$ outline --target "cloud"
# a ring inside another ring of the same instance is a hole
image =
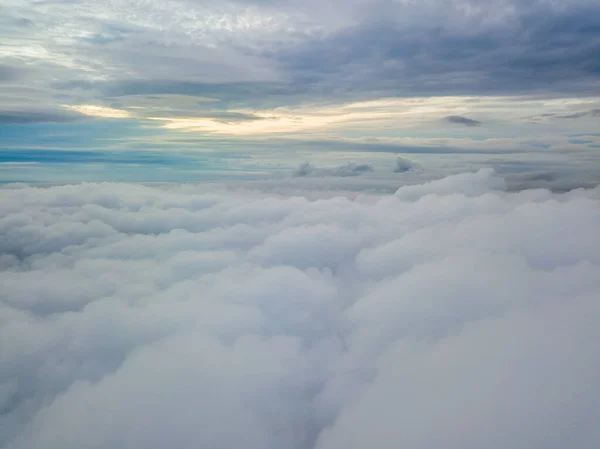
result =
[[[409,160],[401,157],[397,157],[396,162],[396,164],[394,170],[395,173],[401,173],[412,170],[414,166],[414,164]]]
[[[193,155],[180,154],[170,155],[163,152],[136,151],[120,152],[112,152],[68,150],[28,150],[19,149],[11,151],[9,150],[0,152],[0,162],[5,163],[29,163],[34,162],[42,164],[44,163],[55,164],[75,164],[79,163],[86,164],[126,164],[143,165],[147,164],[157,166],[182,165],[187,166],[192,165],[198,161]]]
[[[600,244],[598,237],[600,190],[579,190],[559,195],[543,190],[504,192],[504,180],[489,169],[402,188],[390,195],[323,195],[258,191],[233,186],[104,184],[89,183],[41,188],[24,185],[4,186],[0,200],[0,448],[6,449],[57,448],[184,448],[188,447],[329,449],[374,447],[461,448],[598,447],[600,357],[594,342],[600,338]]]
[[[314,172],[315,168],[310,162],[307,161],[302,163],[294,170],[293,175],[294,176],[307,176]]]
[[[11,124],[25,124],[49,122],[54,123],[66,123],[75,121],[85,119],[84,115],[75,112],[71,112],[56,110],[0,110],[0,123]]]
[[[585,139],[569,139],[569,143],[578,144],[587,144],[595,142],[593,140]]]
[[[374,170],[373,165],[364,163],[360,164],[349,162],[347,164],[333,168],[317,168],[309,162],[303,162],[293,171],[292,175],[296,177],[313,176],[337,176],[342,177],[353,176],[357,176]]]
[[[459,124],[471,127],[477,126],[481,125],[481,122],[466,117],[460,116],[448,116],[444,118],[447,122],[455,124]]]
[[[565,113],[546,113],[537,115],[530,117],[535,120],[546,119],[576,119],[590,117],[600,117],[600,108],[594,108],[594,109]]]
[[[573,119],[585,117],[600,117],[600,109],[593,109],[591,110],[578,112],[570,114],[562,115],[558,115],[554,117],[556,118],[567,119]]]
[[[598,81],[600,44],[598,3],[591,0],[564,2],[504,0],[495,2],[430,0],[410,3],[381,0],[342,2],[338,0],[325,4],[311,0],[300,5],[289,2],[202,2],[175,0],[167,6],[157,2],[127,2],[127,9],[118,13],[98,4],[79,2],[72,5],[48,3],[7,8],[3,29],[9,72],[11,64],[23,64],[34,71],[36,91],[27,89],[33,83],[15,80],[24,98],[46,99],[62,85],[75,101],[93,103],[99,100],[109,103],[114,95],[139,92],[211,95],[227,102],[265,107],[320,101],[347,101],[387,97],[536,94],[546,98],[596,94]]]
[[[503,95],[533,93],[550,96],[567,92],[592,93],[600,68],[595,62],[600,48],[597,17],[598,5],[591,2],[570,3],[563,8],[555,8],[548,2],[496,2],[484,4],[477,1],[465,1],[462,8],[451,2],[427,1],[414,4],[382,2],[378,13],[368,14],[356,25],[292,48],[282,56],[299,83],[328,89],[343,96],[369,92],[373,96]],[[576,53],[566,53],[566,47],[579,42]],[[371,11],[378,11],[371,3]]]

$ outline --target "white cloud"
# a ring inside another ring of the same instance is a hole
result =
[[[540,189],[506,194],[503,181],[489,169],[401,188],[394,195],[342,194],[288,194],[235,188],[223,189],[194,185],[146,186],[127,184],[87,184],[38,188],[21,185],[3,189],[0,198],[0,367],[0,447],[14,449],[213,447],[230,448],[465,448],[596,447],[600,443],[598,399],[600,292],[600,190],[579,190],[559,195]]]

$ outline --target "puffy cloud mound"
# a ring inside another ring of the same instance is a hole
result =
[[[394,195],[315,198],[188,185],[152,187],[122,184],[88,184],[39,188],[20,185],[1,190],[0,205],[0,447],[14,449],[168,448],[279,449],[425,448],[466,449],[592,448],[600,446],[600,353],[596,347],[600,337],[600,188],[555,194],[541,189],[508,194],[493,171],[485,170],[400,189]]]
[[[395,167],[393,171],[396,173],[404,173],[404,172],[412,170],[414,168],[414,164],[409,160],[401,157],[397,157]]]

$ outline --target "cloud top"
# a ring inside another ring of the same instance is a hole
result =
[[[396,162],[396,164],[394,170],[395,173],[401,173],[412,170],[414,168],[414,164],[409,160],[401,157],[397,157]]]
[[[3,188],[0,197],[0,448],[7,449],[169,448],[208,447],[261,449],[464,448],[597,447],[600,443],[598,397],[600,318],[600,189],[578,190],[558,195],[542,189],[505,193],[503,180],[490,169],[401,188],[391,195],[339,195],[323,197],[197,185],[83,184],[37,188],[20,184]]]

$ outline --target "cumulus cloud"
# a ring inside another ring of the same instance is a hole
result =
[[[414,164],[410,160],[400,157],[399,156],[396,160],[396,164],[394,170],[395,173],[401,173],[412,170],[414,166]]]
[[[446,121],[454,124],[459,124],[472,127],[481,125],[481,122],[466,117],[453,115],[451,116],[444,117]]]
[[[506,193],[504,181],[488,169],[418,185],[406,186],[389,195],[341,195],[324,198],[190,185],[85,184],[39,188],[18,184],[2,190],[0,206],[0,447],[8,449],[163,448],[213,447],[250,449],[463,448],[599,447],[598,322],[600,318],[600,188],[555,194],[543,189]]]
[[[310,176],[338,176],[343,177],[352,176],[356,176],[375,170],[371,164],[360,164],[352,162],[349,162],[344,165],[333,168],[318,168],[309,162],[302,162],[293,172],[293,176],[297,177]]]

